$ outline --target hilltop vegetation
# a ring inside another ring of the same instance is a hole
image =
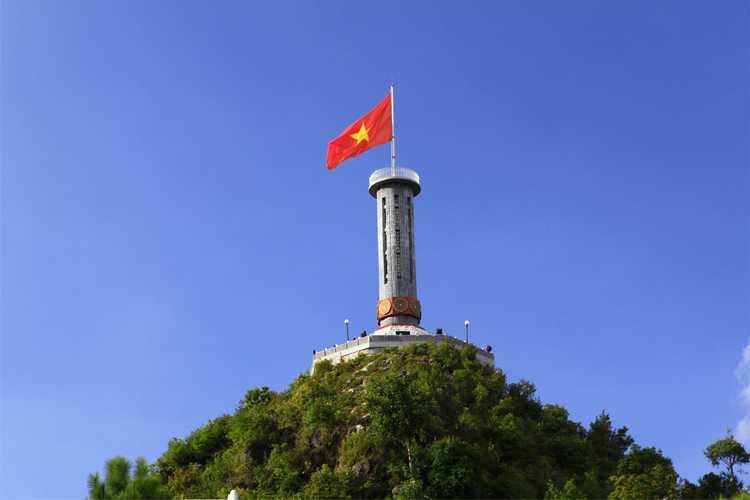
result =
[[[705,497],[719,491],[679,482],[670,459],[657,450],[635,446],[625,427],[617,429],[603,411],[587,428],[571,420],[562,406],[540,403],[530,382],[508,382],[502,371],[480,365],[473,347],[457,349],[447,343],[410,345],[334,365],[327,361],[317,364],[314,375],[303,374],[286,390],[277,394],[266,387],[249,390],[234,413],[213,419],[183,439],[174,438],[150,471],[174,498],[225,498],[232,488],[243,498],[647,498]],[[111,498],[103,490],[91,498]]]

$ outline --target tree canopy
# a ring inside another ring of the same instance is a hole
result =
[[[264,387],[249,390],[233,413],[210,420],[184,438],[173,438],[151,469],[140,458],[134,470],[122,456],[107,462],[106,480],[93,473],[89,479],[90,499],[141,496],[145,483],[159,485],[150,498],[224,498],[234,488],[242,498],[592,498],[715,498],[737,494],[739,467],[748,461],[747,453],[725,438],[709,446],[705,452],[711,463],[726,466],[726,472],[705,475],[697,485],[679,480],[671,461],[657,449],[637,446],[625,427],[616,428],[604,410],[587,426],[571,420],[564,406],[541,403],[531,382],[508,382],[503,372],[478,363],[474,346],[457,349],[447,343],[410,344],[333,365],[329,360],[318,363],[313,376],[305,372],[284,391],[276,392]]]
[[[156,464],[161,478],[175,497],[219,498],[235,488],[242,498],[541,498],[549,491],[578,491],[603,499],[614,489],[610,477],[632,443],[626,428],[615,428],[604,411],[587,427],[572,421],[563,406],[542,404],[536,396],[534,384],[526,381],[508,382],[503,372],[478,363],[473,346],[457,349],[447,343],[427,344],[390,349],[335,365],[327,361],[317,364],[314,375],[303,374],[280,394],[264,388],[250,390],[233,414],[213,419],[184,439],[173,439]]]
[[[678,475],[674,470],[671,460],[663,456],[661,451],[654,448],[643,448],[634,444],[632,450],[618,462],[616,473],[610,478],[614,487],[608,498],[613,499],[667,499],[678,498]]]
[[[750,462],[750,456],[742,444],[735,440],[730,431],[728,431],[727,436],[709,445],[706,449],[704,453],[713,466],[723,465],[728,469],[726,471],[734,489],[738,490],[742,488],[742,483],[736,473],[744,473],[741,466]]]

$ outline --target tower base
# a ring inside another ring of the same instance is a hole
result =
[[[416,330],[421,333],[398,333],[394,334],[386,333],[375,333],[371,335],[357,338],[314,353],[311,374],[314,373],[316,363],[325,360],[331,360],[334,365],[342,361],[346,361],[362,354],[373,354],[379,352],[388,347],[403,347],[411,343],[425,343],[431,340],[438,342],[450,342],[454,347],[459,348],[466,346],[466,342],[450,335],[434,335],[419,327],[412,325],[387,325],[381,329],[407,331],[407,328]],[[477,348],[476,356],[478,361],[483,364],[494,368],[494,354],[484,349]]]
[[[421,327],[412,324],[404,323],[395,323],[393,324],[384,325],[375,330],[371,335],[432,335]]]

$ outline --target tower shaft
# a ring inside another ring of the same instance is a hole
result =
[[[378,325],[418,325],[421,318],[421,307],[417,297],[417,288],[414,243],[414,198],[421,191],[418,175],[410,169],[390,167],[376,171],[371,175],[369,192],[376,199],[378,214],[379,301],[377,311]]]

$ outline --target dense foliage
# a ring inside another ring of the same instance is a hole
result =
[[[250,390],[232,417],[225,415],[204,425],[183,440],[174,438],[156,466],[174,496],[186,498],[222,498],[233,488],[244,498],[362,498],[405,497],[458,498],[540,498],[574,492],[593,498],[604,498],[613,492],[618,465],[633,442],[625,428],[615,429],[604,412],[587,428],[569,420],[567,411],[558,405],[544,405],[536,398],[534,385],[525,381],[508,383],[502,371],[480,365],[471,346],[459,350],[448,344],[414,344],[334,365],[329,362],[318,363],[314,375],[301,375],[287,390],[277,394],[265,388]]]
[[[710,498],[734,495],[743,487],[735,473],[749,458],[729,440],[706,451],[712,463],[728,465],[728,472],[703,476],[697,485],[679,480],[670,460],[655,449],[635,446],[625,427],[615,429],[604,411],[587,428],[570,420],[568,412],[561,406],[540,403],[533,384],[523,381],[509,383],[502,371],[481,365],[472,346],[457,349],[446,343],[428,343],[390,349],[335,365],[325,361],[317,364],[314,375],[302,374],[288,389],[277,394],[266,387],[249,390],[232,417],[228,414],[208,422],[184,439],[173,439],[155,465],[154,473],[174,498],[224,498],[234,488],[241,499],[258,498]],[[111,498],[90,493],[91,498]]]

